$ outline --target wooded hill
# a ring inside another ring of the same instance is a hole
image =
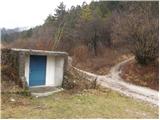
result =
[[[80,6],[73,6],[68,10],[66,10],[65,6],[62,2],[55,10],[55,14],[50,14],[46,19],[43,25],[21,32],[17,32],[10,34],[2,34],[2,44],[7,47],[28,48],[34,49],[51,50],[56,50],[67,51],[71,56],[75,56],[79,59],[84,58],[89,56],[94,57],[101,55],[108,49],[113,48],[121,48],[123,51],[129,49],[136,57],[139,63],[143,64],[147,64],[151,61],[154,61],[158,56],[158,46],[159,18],[159,5],[158,1],[150,2],[131,2],[109,1],[101,1],[97,2],[92,2],[89,4],[84,3]]]

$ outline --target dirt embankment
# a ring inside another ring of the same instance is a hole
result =
[[[127,63],[123,66],[121,68],[121,76],[126,82],[133,83],[133,84],[143,86],[148,87],[152,89],[159,90],[159,65],[158,61],[148,65],[144,66],[140,65],[134,60],[131,61]]]

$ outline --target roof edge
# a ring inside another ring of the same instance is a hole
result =
[[[55,54],[64,55],[68,55],[68,53],[67,52],[55,51],[50,51],[42,50],[28,49],[24,49],[14,48],[10,48],[11,50],[16,51],[23,52],[36,53],[49,54]]]

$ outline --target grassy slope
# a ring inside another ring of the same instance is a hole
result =
[[[73,95],[72,91],[64,91],[47,97],[41,98],[36,98],[26,97],[18,95],[13,95],[2,94],[2,118],[158,118],[158,107],[153,107],[143,102],[140,102],[124,96],[110,90],[105,89],[97,90],[89,89],[91,90],[86,90],[75,94],[75,92]],[[14,102],[9,101],[10,98],[15,98],[16,101]]]
[[[130,52],[125,49],[124,50],[123,52],[119,47],[119,49],[117,48],[103,48],[105,49],[100,49],[101,51],[97,56],[93,57],[85,55],[86,52],[84,52],[84,54],[78,56],[80,57],[77,57],[78,55],[75,57],[73,57],[73,66],[77,67],[77,68],[90,72],[101,75],[104,75],[108,74],[111,68],[112,67],[118,63],[127,59],[131,57],[133,55]]]
[[[137,61],[134,60],[127,63],[127,64],[122,67],[122,70],[121,77],[128,82],[138,85],[139,85],[151,88],[152,89],[159,90],[159,64],[157,60],[155,63],[150,64],[146,66],[142,66],[135,62]]]

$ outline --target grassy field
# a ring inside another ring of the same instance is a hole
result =
[[[65,91],[46,97],[40,98],[32,97],[28,97],[20,95],[14,94],[2,94],[2,101],[1,112],[2,118],[158,118],[158,107],[154,107],[146,103],[138,101],[132,99],[119,94],[119,93],[106,89],[97,90],[93,89],[89,89],[91,90],[85,90],[81,92],[76,93],[72,93],[72,91]],[[11,102],[11,98],[15,99],[16,100]]]

